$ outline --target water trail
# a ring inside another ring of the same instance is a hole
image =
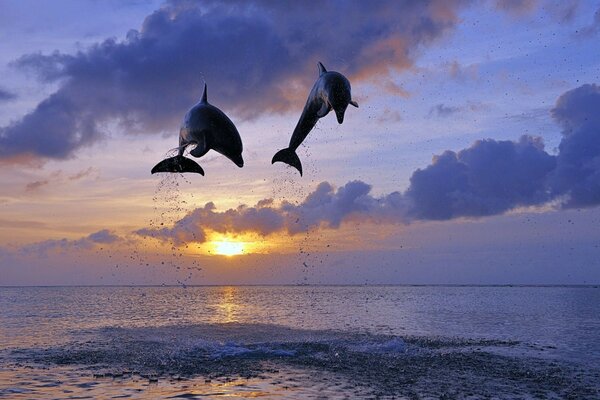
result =
[[[272,196],[275,201],[280,202],[284,200],[298,206],[320,182],[316,177],[320,175],[320,170],[313,159],[310,144],[305,142],[297,149],[304,168],[304,176],[300,177],[297,171],[292,168],[285,168],[282,174],[273,179],[272,190]],[[323,246],[324,235],[318,227],[302,226],[300,234],[294,235],[291,239],[297,248],[296,257],[296,264],[301,272],[301,277],[296,283],[301,285],[320,282],[315,275],[319,273],[319,269],[329,255],[322,250],[330,246]],[[295,223],[303,225],[308,223],[305,216],[301,214]],[[321,135],[322,129],[317,125],[313,130],[316,135]],[[306,181],[310,181],[307,186]]]
[[[152,231],[160,232],[162,230],[170,228],[194,208],[193,191],[185,192],[185,186],[192,186],[192,181],[183,174],[166,173],[160,175],[160,180],[157,185],[152,199],[154,204],[153,208],[154,216],[148,223],[148,228]],[[184,287],[191,281],[195,273],[202,269],[197,260],[186,257],[182,248],[189,249],[191,244],[187,243],[183,244],[177,242],[173,236],[165,235],[160,238],[165,241],[166,252],[156,248],[149,248],[154,244],[146,244],[147,249],[143,252],[136,252],[141,264],[154,269],[159,269],[161,273],[174,277],[176,283]],[[143,260],[141,253],[155,254],[161,261],[153,263]],[[170,150],[165,154],[165,158],[174,156],[179,149],[175,148]],[[172,281],[163,283],[173,284]]]

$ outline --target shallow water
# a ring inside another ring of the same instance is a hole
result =
[[[0,398],[204,398],[208,397],[327,398],[383,397],[396,398],[479,398],[489,396],[503,398],[596,398],[600,397],[600,288],[591,287],[464,287],[346,286],[330,287],[281,286],[270,287],[106,287],[0,288]]]

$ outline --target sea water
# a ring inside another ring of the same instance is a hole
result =
[[[600,398],[600,287],[311,286],[218,287],[24,287],[0,288],[0,398],[20,399],[85,398],[410,398]]]

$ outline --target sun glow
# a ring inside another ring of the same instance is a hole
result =
[[[230,256],[239,255],[244,253],[245,243],[241,242],[229,241],[224,240],[222,241],[214,241],[212,242],[214,249],[214,253],[220,255]]]
[[[211,232],[209,235],[208,240],[198,247],[198,253],[202,254],[226,256],[228,257],[241,255],[256,254],[268,254],[272,248],[277,247],[279,242],[267,241],[264,237],[251,233],[245,233],[236,235]]]

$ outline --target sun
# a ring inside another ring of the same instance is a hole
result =
[[[231,256],[243,254],[245,246],[243,242],[228,241],[214,241],[212,243],[215,250],[215,254],[227,256]]]

